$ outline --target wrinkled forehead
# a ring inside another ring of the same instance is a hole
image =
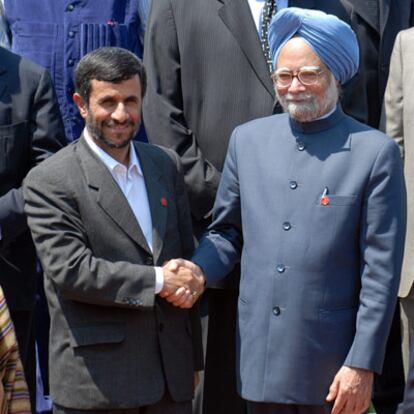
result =
[[[295,36],[286,42],[286,44],[281,48],[276,61],[276,68],[274,69],[286,68],[293,71],[306,66],[316,66],[326,70],[326,66],[306,40],[298,36]]]

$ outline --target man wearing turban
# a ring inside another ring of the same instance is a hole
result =
[[[374,372],[381,373],[387,337],[396,302],[405,232],[405,192],[401,161],[397,145],[384,134],[365,125],[344,114],[338,101],[339,87],[357,72],[359,56],[357,40],[349,26],[334,16],[315,11],[289,8],[279,12],[271,21],[269,40],[275,68],[273,78],[277,96],[286,113],[258,119],[237,127],[232,134],[213,213],[213,222],[192,259],[194,264],[180,259],[175,264],[192,267],[195,272],[203,272],[207,287],[224,276],[240,261],[241,273],[237,328],[237,372],[239,393],[247,402],[250,414],[281,413],[320,414],[360,414],[369,407]],[[188,292],[168,298],[183,306],[190,306],[191,296]]]

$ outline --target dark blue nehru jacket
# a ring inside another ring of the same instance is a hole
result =
[[[50,71],[56,90],[68,140],[73,141],[79,137],[84,125],[72,98],[74,90],[73,76],[76,65],[82,56],[94,49],[105,46],[117,46],[127,48],[142,58],[142,48],[140,40],[141,24],[138,12],[138,0],[74,0],[70,1],[60,0],[49,1],[45,0],[5,0],[5,9],[11,32],[12,40],[12,51],[25,57],[45,67]]]

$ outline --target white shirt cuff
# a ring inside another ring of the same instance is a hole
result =
[[[156,278],[155,283],[155,294],[157,294],[162,290],[164,283],[164,277],[163,268],[161,267],[155,267],[155,274]]]

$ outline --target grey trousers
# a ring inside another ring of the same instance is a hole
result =
[[[414,290],[412,287],[408,296],[404,298],[400,298],[401,322],[402,346],[402,350],[404,369],[405,376],[407,377],[408,373],[410,357],[410,346],[414,339]]]
[[[179,402],[174,402],[168,392],[160,401],[150,406],[137,407],[132,409],[97,410],[79,410],[62,407],[55,404],[53,410],[53,414],[192,414],[192,405],[191,401]]]
[[[247,410],[248,414],[330,414],[332,409],[332,404],[318,405],[300,405],[288,404],[266,403],[247,401]]]

